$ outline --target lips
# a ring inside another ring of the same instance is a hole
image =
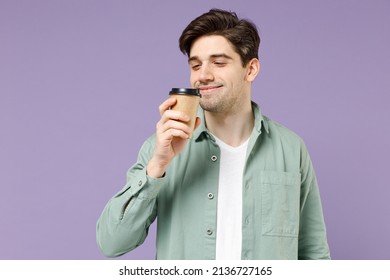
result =
[[[210,92],[214,90],[222,87],[222,85],[207,85],[203,86],[200,86],[199,89],[201,93]]]

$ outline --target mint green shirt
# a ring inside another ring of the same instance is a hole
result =
[[[156,179],[146,176],[146,167],[153,154],[155,139],[155,134],[145,142],[140,151],[137,163],[130,168],[127,174],[127,184],[106,205],[97,223],[97,243],[105,256],[114,257],[124,254],[142,244],[147,235],[149,226],[157,216],[157,259],[215,259],[216,247],[217,204],[220,149],[206,127],[202,110],[198,113],[203,123],[194,133],[182,153],[173,159],[163,178]],[[241,259],[330,259],[318,186],[310,157],[302,140],[294,133],[262,115],[257,105],[252,103],[255,120],[254,128],[249,141],[243,178],[242,241]]]

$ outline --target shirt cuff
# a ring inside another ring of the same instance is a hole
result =
[[[127,185],[131,188],[130,189],[131,196],[137,196],[138,198],[147,200],[156,198],[161,187],[166,181],[166,177],[159,178],[155,178],[149,177],[146,173],[146,166],[145,168],[130,180]]]

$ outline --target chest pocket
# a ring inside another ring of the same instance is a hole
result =
[[[297,237],[299,232],[299,225],[300,181],[300,173],[292,173],[272,171],[264,171],[259,173],[260,190],[261,202],[261,230],[263,235],[272,236]]]

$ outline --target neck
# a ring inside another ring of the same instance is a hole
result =
[[[234,112],[224,112],[218,113],[206,111],[204,113],[207,127],[211,133],[220,139],[227,144],[234,147],[240,146],[243,143],[249,138],[252,132],[254,124],[254,116],[252,110],[251,104],[250,102],[238,111]]]

